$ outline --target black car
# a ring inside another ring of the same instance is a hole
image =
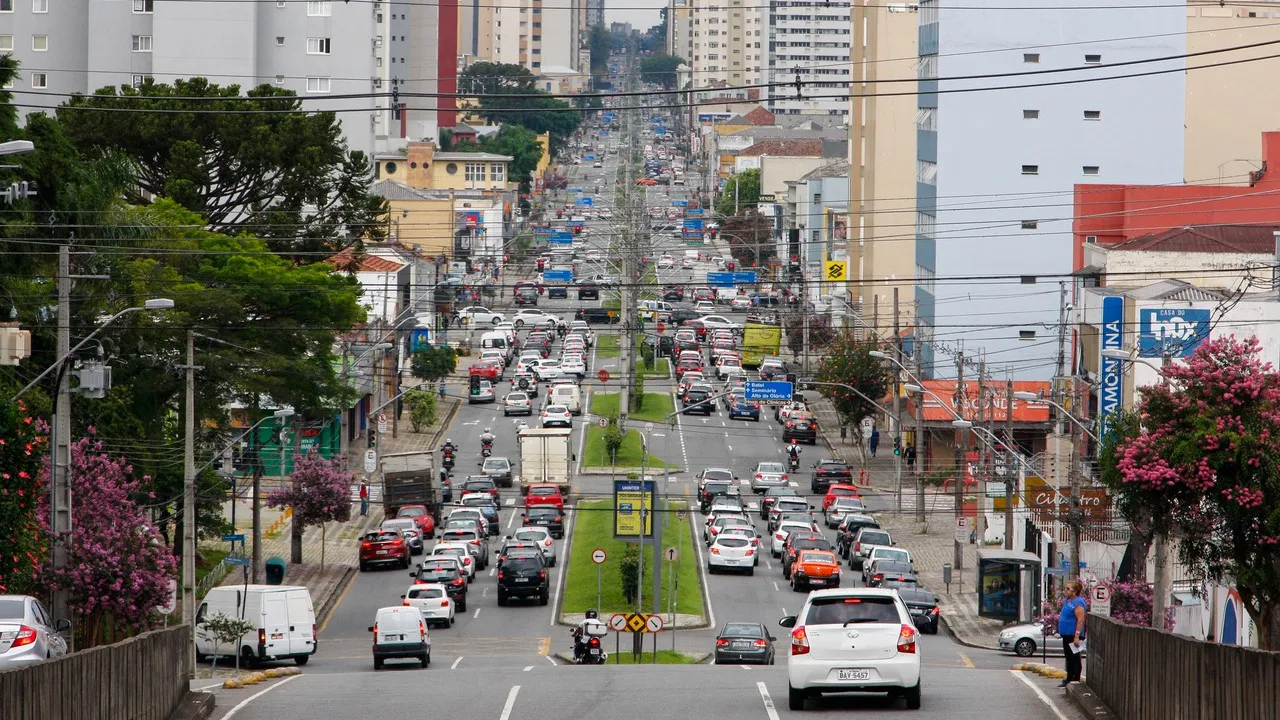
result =
[[[675,342],[673,337],[668,335],[646,335],[645,340],[648,345],[655,347],[658,356],[670,356],[674,352]]]
[[[590,308],[579,308],[575,314],[575,319],[591,323],[614,324],[620,322],[620,314],[618,311],[600,307],[594,307]]]
[[[899,595],[907,606],[915,625],[922,632],[928,634],[937,634],[938,630],[940,611],[936,597],[932,592],[918,587],[896,587]]]
[[[514,293],[514,301],[517,306],[530,305],[537,306],[538,302],[538,293],[536,288],[525,286],[516,289]]]
[[[714,402],[710,400],[711,395],[709,391],[701,389],[688,389],[681,398],[683,414],[692,414],[699,413],[707,416],[711,415],[714,409]]]
[[[497,568],[497,601],[499,606],[505,606],[511,598],[536,598],[539,605],[547,606],[549,599],[549,582],[544,559],[542,553],[536,550],[513,550],[502,559]]]
[[[678,326],[683,324],[689,320],[695,319],[703,316],[705,313],[696,311],[690,308],[677,308],[670,313],[670,319],[672,323]]]
[[[705,469],[700,477],[699,488],[699,501],[703,514],[707,511],[716,497],[722,495],[729,495],[737,480],[730,471],[721,469]]]
[[[568,299],[568,286],[551,286],[547,288],[547,297],[550,299]]]
[[[783,442],[788,443],[793,439],[811,444],[816,445],[818,428],[816,420],[811,413],[804,411],[793,411],[784,422],[783,437]]]
[[[775,639],[761,623],[729,622],[724,625],[717,636],[714,659],[714,664],[750,664],[773,665],[775,656],[773,643]]]
[[[782,557],[783,571],[783,578],[790,580],[792,565],[801,552],[807,550],[817,550],[834,551],[831,543],[823,536],[815,532],[810,535],[788,537]]]
[[[760,506],[760,515],[761,519],[768,519],[769,513],[774,503],[781,497],[799,497],[798,489],[787,486],[767,488],[761,499]]]
[[[853,484],[853,475],[851,469],[841,461],[829,459],[824,459],[815,465],[811,481],[811,490],[815,493],[825,493],[831,484]]]
[[[913,566],[909,562],[882,560],[874,561],[870,569],[867,583],[867,587],[878,587],[887,582],[918,584],[918,577]]]
[[[554,539],[563,539],[565,534],[563,513],[558,508],[547,506],[535,506],[527,509],[521,518],[524,525],[546,528]]]
[[[879,524],[874,517],[864,514],[851,514],[844,518],[837,530],[836,537],[836,551],[839,556],[847,560],[849,559],[849,550],[852,545],[853,538],[860,527],[880,528]]]
[[[598,300],[600,295],[600,288],[596,283],[590,282],[583,282],[578,287],[578,300],[594,299]]]
[[[671,286],[664,289],[662,297],[663,301],[676,302],[684,301],[684,288],[680,286]]]
[[[437,559],[429,558],[420,564],[417,570],[410,573],[410,577],[421,583],[438,583],[444,586],[449,597],[455,602],[457,612],[466,612],[467,582],[465,571],[453,560],[441,558]]]

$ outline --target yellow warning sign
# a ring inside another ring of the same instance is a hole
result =
[[[828,281],[843,281],[847,280],[848,268],[846,261],[827,261],[825,264],[825,274],[824,279]]]
[[[630,613],[627,617],[627,628],[633,632],[641,632],[645,630],[646,624],[646,614]]]

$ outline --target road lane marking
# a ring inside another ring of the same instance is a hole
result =
[[[508,507],[514,507],[515,503],[515,499],[513,498],[509,498],[505,501],[504,505]]]
[[[462,660],[464,656],[460,656],[451,664],[450,669],[455,670]]]
[[[482,608],[477,608],[473,614],[473,618],[478,618],[480,614]]]
[[[489,576],[492,577],[496,574],[496,568],[491,568],[489,572]]]
[[[554,658],[547,654],[546,658],[553,666],[557,666],[558,664]]]
[[[532,666],[527,666],[523,668],[523,672],[531,672],[534,666],[530,665]]]
[[[766,559],[766,563],[767,569],[772,570],[772,568],[771,561],[767,560]]]
[[[956,652],[966,667],[970,669],[974,669],[975,665],[972,661],[968,656],[961,652]]]
[[[551,614],[549,626],[554,627],[557,625],[563,580],[561,566],[557,563],[555,574],[556,589],[555,590],[554,600],[551,604]],[[568,518],[565,537],[572,538],[572,533],[576,517],[576,511],[566,511]],[[564,556],[568,558],[571,550],[568,541],[564,545]]]
[[[767,716],[769,720],[780,720],[766,685],[763,681],[756,682],[756,684],[764,705]]]
[[[740,665],[741,669],[749,671],[751,670],[751,667],[747,665],[743,664],[744,665]]]
[[[549,654],[552,638],[548,637],[542,637],[539,642],[538,654],[544,656],[548,656]]]
[[[516,698],[521,687],[520,685],[516,685],[511,688],[500,716],[499,720],[509,720],[511,715]]]
[[[301,675],[296,675],[287,677],[272,685],[252,695],[230,709],[222,718],[222,720],[228,720],[234,716],[247,705],[259,697],[279,687],[292,680],[297,679]]]
[[[1034,692],[1039,699],[1050,709],[1059,720],[1069,720],[1042,690],[1031,681],[1025,677],[1023,672],[1010,669],[1010,673]]]
[[[772,581],[775,591],[776,592],[780,592],[780,589],[778,584],[776,580]]]
[[[698,559],[698,567],[702,590],[704,593],[704,604],[708,614],[709,626],[714,628],[716,625],[714,612],[711,601],[711,594],[709,586],[709,579],[706,573],[702,549],[702,543],[698,542],[692,542]],[[691,527],[691,534],[694,532]]]
[[[518,514],[513,511],[509,516],[507,524],[507,529],[511,529],[516,518]],[[514,502],[514,500],[510,500],[507,502]]]

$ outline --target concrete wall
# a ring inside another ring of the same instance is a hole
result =
[[[780,196],[786,194],[786,181],[798,179],[809,172],[828,163],[830,159],[813,157],[758,156],[759,164],[761,171],[761,194],[774,194]],[[738,158],[742,160],[748,158]]]

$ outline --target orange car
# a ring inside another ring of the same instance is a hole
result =
[[[855,485],[844,483],[835,483],[830,485],[824,498],[823,507],[824,511],[830,508],[830,507],[838,497],[848,497],[861,498],[859,488]]]
[[[804,550],[793,564],[791,571],[791,586],[794,591],[806,591],[813,587],[838,587],[840,583],[840,564],[833,552],[817,550]]]

